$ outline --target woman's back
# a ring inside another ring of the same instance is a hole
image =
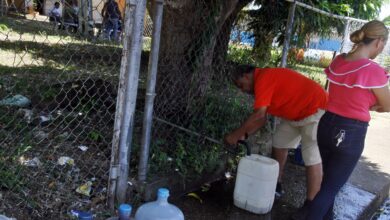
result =
[[[352,61],[349,61],[345,59],[346,54],[341,54],[335,59],[329,67],[325,69],[325,73],[326,73],[330,82],[329,93],[328,111],[332,112],[345,117],[367,122],[370,120],[369,109],[377,103],[376,98],[371,89],[385,87],[388,83],[388,75],[384,69],[374,62],[368,59],[364,58]]]

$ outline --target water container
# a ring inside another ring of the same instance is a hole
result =
[[[132,207],[130,205],[126,204],[121,204],[118,210],[119,220],[130,220],[131,213]]]
[[[132,220],[131,216],[132,206],[128,204],[121,204],[118,209],[118,216],[108,218],[105,220]]]
[[[304,163],[302,155],[301,144],[294,150],[294,163],[299,165],[304,166]]]
[[[93,216],[92,213],[86,212],[80,212],[78,215],[78,220],[93,220]]]
[[[273,205],[279,169],[279,165],[277,161],[267,157],[256,154],[250,154],[249,148],[245,142],[248,149],[247,156],[241,159],[238,166],[237,174],[234,192],[234,204],[238,207],[257,214],[263,214],[267,213],[271,210]]]
[[[168,204],[169,190],[164,188],[160,188],[158,191],[157,199],[156,201],[147,203],[138,208],[135,215],[135,220],[184,220],[184,216],[180,209],[179,209],[175,206],[169,203]]]

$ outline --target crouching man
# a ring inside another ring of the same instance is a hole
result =
[[[320,85],[299,73],[287,68],[257,68],[246,65],[242,65],[237,67],[233,72],[233,80],[235,85],[243,92],[254,95],[254,112],[245,120],[241,126],[225,136],[225,143],[232,145],[236,145],[238,140],[245,139],[246,136],[254,133],[266,123],[267,113],[281,118],[281,122],[277,125],[273,140],[272,157],[279,162],[279,173],[276,196],[283,194],[281,180],[282,182],[283,171],[288,155],[288,149],[295,149],[301,142],[302,150],[302,156],[306,167],[307,185],[307,195],[305,203],[302,208],[306,208],[309,201],[313,200],[320,188],[322,179],[322,164],[317,142],[317,126],[327,104],[327,93]]]

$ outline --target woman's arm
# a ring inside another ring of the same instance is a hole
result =
[[[378,112],[390,112],[390,91],[388,86],[386,85],[385,87],[372,89],[373,92],[377,99],[376,109],[372,109]]]

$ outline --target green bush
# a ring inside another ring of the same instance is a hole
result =
[[[175,171],[188,180],[200,177],[205,172],[211,172],[227,161],[221,159],[225,154],[226,149],[221,145],[205,140],[198,136],[185,133],[175,132],[171,132],[169,136],[153,140],[151,147],[151,154],[150,173],[157,173],[161,175]],[[223,91],[213,92],[205,98],[203,106],[198,103],[193,103],[193,108],[194,112],[199,112],[200,105],[202,114],[193,116],[191,122],[188,126],[190,130],[195,131],[207,137],[215,138],[222,142],[223,136],[238,126],[248,115],[251,111],[250,103],[248,97],[237,94],[237,90],[231,87]],[[159,127],[160,131],[165,128]]]

